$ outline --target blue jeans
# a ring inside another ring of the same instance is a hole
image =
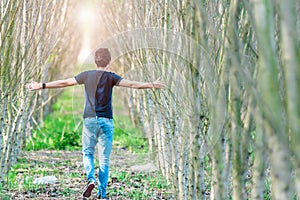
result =
[[[112,119],[98,117],[96,118],[85,118],[83,123],[82,142],[82,146],[83,160],[85,172],[87,176],[88,181],[96,181],[94,173],[94,157],[95,147],[98,142],[98,156],[99,160],[98,183],[98,193],[102,198],[106,198],[106,189],[108,180],[109,172],[109,165],[111,149],[112,149],[113,133],[114,127]]]

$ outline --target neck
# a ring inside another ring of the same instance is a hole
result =
[[[97,70],[99,70],[106,71],[108,68],[108,66],[104,67],[99,66],[98,68],[97,66]]]

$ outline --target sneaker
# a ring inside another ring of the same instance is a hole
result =
[[[91,193],[95,186],[95,182],[93,181],[89,181],[85,188],[84,187],[83,193],[83,197],[90,197],[91,195]]]
[[[99,195],[98,194],[97,199],[103,200],[107,200],[107,198],[103,198],[101,197],[103,196]]]

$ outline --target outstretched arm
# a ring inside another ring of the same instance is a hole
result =
[[[152,82],[145,82],[133,81],[125,79],[123,79],[119,82],[118,86],[130,88],[141,89],[151,88],[155,88],[159,89],[165,87],[165,86],[164,82],[163,82],[158,79],[156,81]]]
[[[68,78],[70,79],[61,80],[45,83],[45,88],[61,88],[71,86],[77,84],[77,82],[75,78]],[[33,82],[32,82],[26,85],[26,87],[27,89],[32,90],[36,90],[43,89],[43,83]]]

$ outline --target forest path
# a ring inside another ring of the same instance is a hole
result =
[[[81,155],[81,151],[57,151],[42,150],[38,151],[28,151],[23,153],[19,162],[21,166],[18,170],[17,177],[19,184],[16,189],[5,192],[13,199],[35,199],[39,200],[56,199],[82,199],[82,190],[86,184]],[[125,149],[114,147],[111,157],[111,173],[108,185],[108,193],[109,199],[115,200],[120,199],[124,200],[131,199],[172,199],[170,191],[167,187],[166,183],[155,166],[151,162],[149,156],[144,154],[134,154]],[[47,176],[55,176],[58,181],[54,184],[38,184],[26,185],[29,179],[43,178]],[[89,199],[96,199],[97,188],[95,188],[92,195]],[[26,178],[23,177],[26,173]]]

